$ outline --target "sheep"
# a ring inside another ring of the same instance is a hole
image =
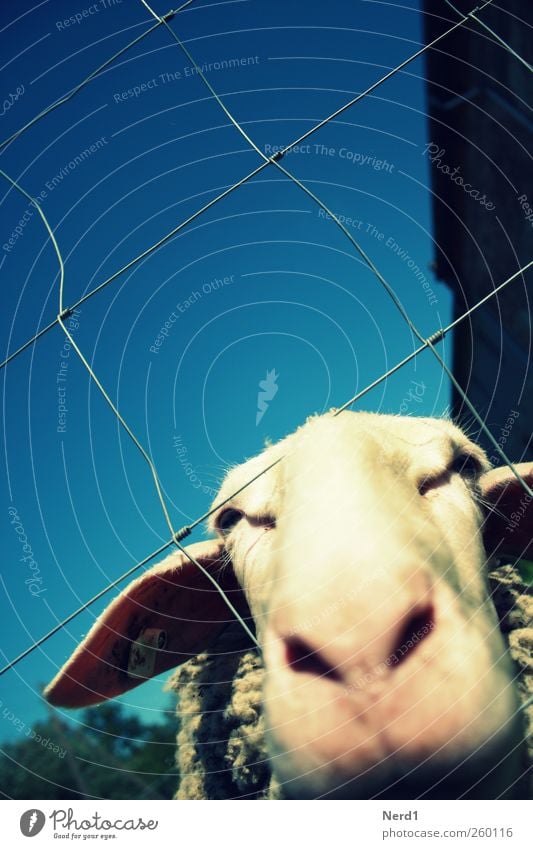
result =
[[[179,799],[430,798],[528,798],[527,780],[533,707],[522,711],[519,703],[533,691],[532,601],[514,561],[533,556],[533,508],[518,480],[506,466],[492,470],[484,452],[451,420],[333,411],[311,418],[293,433],[227,473],[215,502],[209,525],[213,538],[174,553],[137,579],[113,601],[44,693],[53,706],[78,707],[111,698],[166,670],[176,668],[168,686],[176,691],[181,725],[178,739]],[[528,485],[533,485],[533,462],[517,466]],[[235,616],[202,570],[212,576],[234,606]],[[234,497],[229,497],[268,467],[268,471]]]

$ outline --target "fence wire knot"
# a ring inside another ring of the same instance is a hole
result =
[[[444,337],[446,333],[446,329],[440,329],[427,338],[425,342],[428,347],[433,345],[441,341]]]
[[[173,534],[173,542],[180,543],[184,539],[188,537],[192,532],[192,528],[189,526],[184,526]]]

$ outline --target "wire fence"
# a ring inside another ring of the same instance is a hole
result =
[[[155,31],[164,28],[178,48],[182,51],[216,103],[249,146],[263,161],[254,169],[227,188],[69,306],[65,306],[64,297],[65,268],[62,253],[49,222],[40,205],[16,180],[0,169],[0,176],[36,207],[56,254],[59,267],[58,302],[58,316],[0,362],[0,370],[4,369],[56,326],[64,333],[76,354],[123,429],[148,465],[170,536],[166,542],[106,586],[0,669],[0,675],[6,673],[106,594],[171,547],[175,547],[195,565],[215,587],[234,616],[238,619],[252,641],[259,646],[256,638],[215,579],[180,543],[213,513],[281,461],[283,457],[261,471],[236,492],[182,528],[174,528],[154,462],[112,400],[65,324],[69,316],[84,303],[165,244],[203,214],[267,168],[274,168],[294,184],[322,210],[340,230],[386,292],[419,345],[401,360],[336,409],[337,416],[428,348],[501,459],[510,469],[527,495],[533,499],[533,491],[510,460],[435,347],[451,331],[529,270],[533,264],[533,260],[524,265],[447,326],[438,328],[426,339],[410,317],[392,286],[342,222],[323,201],[281,163],[286,154],[369,95],[415,60],[470,21],[486,30],[517,61],[531,71],[530,64],[484,22],[480,14],[494,0],[487,0],[464,15],[451,3],[445,0],[457,17],[456,21],[432,41],[418,50],[332,113],[317,123],[273,156],[267,156],[246,132],[220,97],[170,22],[195,1],[189,0],[176,9],[159,16],[145,0],[140,0],[155,22],[98,67],[73,88],[40,112],[22,127],[0,143],[0,152],[18,140],[28,129],[74,97],[121,56]],[[522,708],[527,707],[531,699]]]

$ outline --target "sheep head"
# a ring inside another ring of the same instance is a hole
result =
[[[223,598],[198,566],[213,576],[240,615],[256,632],[265,665],[264,713],[270,764],[286,795],[296,797],[414,798],[425,791],[437,798],[468,796],[484,798],[519,793],[522,732],[512,665],[498,625],[487,584],[487,562],[497,556],[533,557],[532,510],[518,481],[507,468],[491,469],[482,450],[450,422],[359,413],[313,417],[292,435],[228,473],[215,502],[211,525],[215,539],[191,546],[171,556],[136,580],[111,604],[45,692],[51,703],[76,707],[113,697],[209,648],[216,651],[217,636],[235,620]],[[281,457],[279,462],[231,501],[225,499]],[[520,464],[521,474],[533,484],[533,464]],[[524,505],[519,522],[508,522],[518,503]],[[243,630],[243,648],[251,645]]]

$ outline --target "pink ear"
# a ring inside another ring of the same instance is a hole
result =
[[[155,675],[181,664],[205,648],[233,617],[221,595],[198,568],[182,552],[175,552],[133,582],[112,602],[95,623],[88,634],[45,691],[45,696],[51,704],[67,707],[80,707],[100,702],[132,689]],[[222,564],[223,543],[217,539],[189,546],[187,551],[216,578],[237,609],[246,611],[244,596],[234,576],[231,566]]]
[[[501,557],[507,555],[517,558],[529,559],[533,557],[533,500],[525,491],[508,467],[504,466],[489,471],[481,479],[482,494],[487,513],[483,527],[484,544],[488,555]],[[529,487],[533,489],[533,463],[522,463],[515,466]]]

